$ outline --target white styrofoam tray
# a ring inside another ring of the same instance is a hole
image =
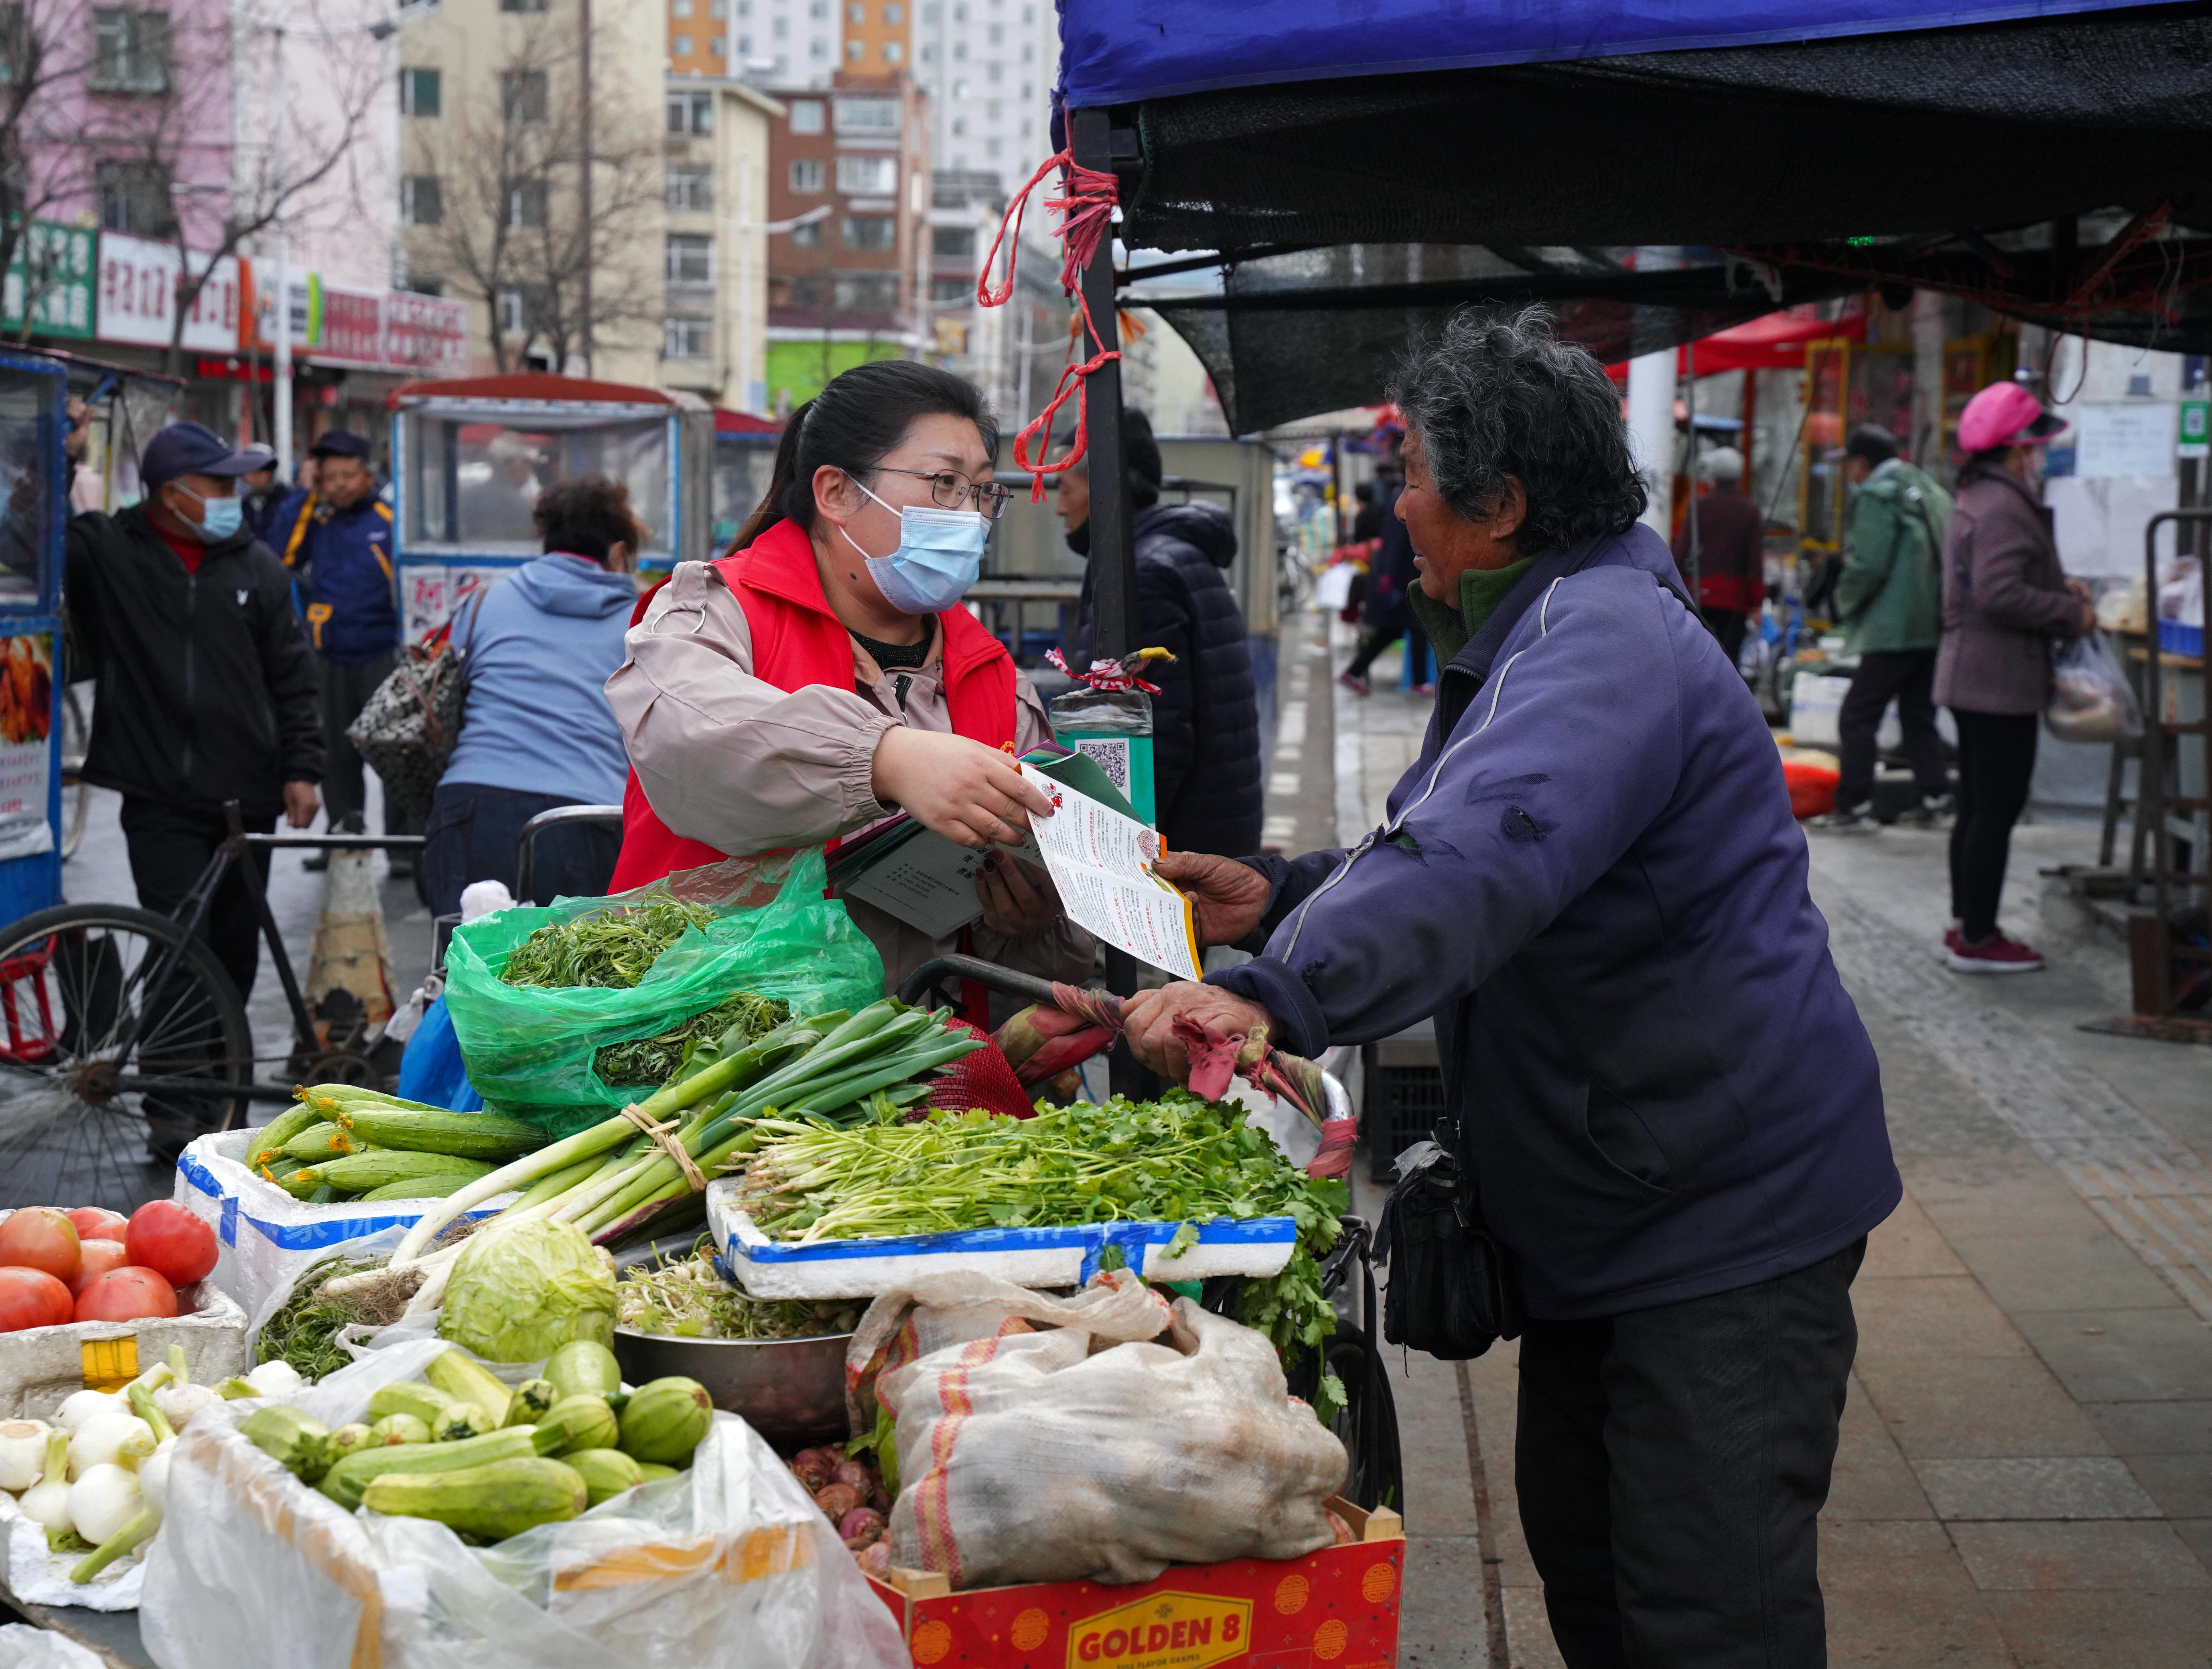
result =
[[[179,1315],[118,1322],[76,1322],[0,1334],[0,1419],[51,1419],[68,1396],[85,1388],[111,1391],[164,1360],[170,1344],[183,1345],[190,1376],[195,1383],[211,1384],[245,1372],[252,1365],[246,1343],[248,1317],[211,1277],[179,1289]]]
[[[1120,1248],[1129,1268],[1152,1280],[1193,1280],[1230,1275],[1263,1276],[1277,1273],[1287,1264],[1296,1244],[1296,1222],[1288,1215],[1200,1222],[1198,1243],[1171,1260],[1164,1251],[1182,1224],[1176,1221],[1118,1221],[1073,1226],[981,1229],[918,1235],[823,1241],[803,1246],[769,1240],[736,1203],[737,1181],[720,1179],[709,1185],[706,1197],[710,1231],[727,1275],[754,1297],[777,1299],[823,1299],[871,1296],[905,1288],[919,1276],[957,1269],[980,1270],[1018,1285],[1033,1288],[1079,1287],[1099,1269],[1107,1246]]]
[[[251,1318],[259,1315],[274,1293],[288,1292],[307,1267],[395,1227],[410,1227],[418,1221],[428,1201],[345,1202],[309,1205],[246,1168],[243,1161],[252,1130],[234,1130],[199,1136],[187,1146],[178,1160],[173,1197],[216,1227],[219,1260],[211,1281],[230,1294]],[[467,1216],[479,1217],[500,1209],[519,1196],[511,1192],[489,1199]]]

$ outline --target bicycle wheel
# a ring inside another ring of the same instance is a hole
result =
[[[253,1064],[251,1028],[233,984],[210,949],[166,917],[125,905],[82,905],[40,911],[0,930],[0,1204],[98,1205],[125,1212],[171,1191],[174,1151],[194,1133],[243,1122],[246,1101],[234,1091],[250,1082]]]
[[[88,728],[75,688],[65,688],[63,706],[63,739],[61,759],[63,831],[59,854],[64,862],[74,855],[84,838],[91,801],[91,785],[80,777],[88,746]]]

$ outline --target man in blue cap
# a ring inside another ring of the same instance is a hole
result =
[[[281,565],[244,526],[236,485],[257,464],[207,427],[186,422],[161,429],[146,447],[139,466],[145,498],[111,516],[95,510],[73,517],[67,528],[66,592],[72,623],[99,686],[83,777],[122,794],[121,822],[140,905],[161,915],[173,913],[227,835],[225,802],[239,801],[247,829],[266,833],[281,811],[293,827],[306,827],[316,815],[324,761],[316,669]],[[265,852],[252,877],[234,865],[214,898],[205,923],[206,938],[243,1000],[253,987],[260,949],[252,891],[266,881]],[[199,1130],[205,1107],[190,1097],[158,1106],[149,1098],[149,1147],[166,1160]]]
[[[330,828],[354,832],[364,830],[364,764],[344,734],[366,702],[396,665],[401,629],[392,554],[392,514],[377,495],[368,439],[353,432],[331,429],[312,445],[316,484],[294,492],[276,509],[270,523],[269,544],[300,582],[309,635],[321,667],[321,704],[328,761],[324,786]],[[394,855],[395,873],[408,869],[406,860]],[[320,854],[307,867],[319,869],[328,859]]]

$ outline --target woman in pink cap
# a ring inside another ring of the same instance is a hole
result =
[[[1959,733],[1958,811],[1949,854],[1954,921],[1944,939],[1949,966],[1963,973],[2008,973],[2041,969],[2041,955],[1998,930],[1996,918],[2013,828],[2027,801],[2040,716],[2050,692],[2050,643],[2089,631],[2094,618],[2086,583],[2065,577],[2054,545],[2050,512],[2040,503],[2041,447],[2068,427],[2024,386],[2007,381],[1981,389],[1961,412],[1957,437],[1967,458],[1960,475],[1946,547],[1941,637],[1934,681],[1934,699],[1952,710]]]

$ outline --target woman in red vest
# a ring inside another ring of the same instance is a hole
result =
[[[617,892],[706,862],[830,841],[901,811],[970,848],[1018,838],[1028,813],[1048,807],[1016,769],[1016,756],[1052,739],[1043,705],[1002,646],[958,602],[976,576],[984,539],[1007,494],[992,482],[996,429],[979,392],[958,376],[910,361],[878,361],[843,373],[790,417],[766,495],[723,559],[682,565],[646,603],[627,640],[628,658],[606,686],[630,757],[623,846],[612,884]],[[967,934],[975,954],[1049,978],[1080,981],[1091,969],[1091,939],[1066,919],[1045,876],[1000,854],[978,883],[983,917]],[[849,912],[880,951],[891,987],[927,958],[955,948],[854,899]]]

